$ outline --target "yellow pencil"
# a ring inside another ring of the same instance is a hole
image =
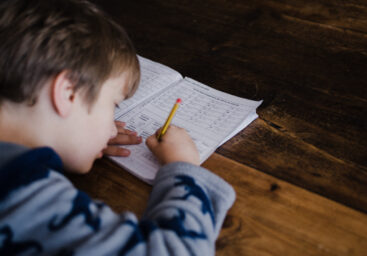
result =
[[[162,130],[161,131],[158,135],[157,137],[158,141],[161,141],[162,136],[165,134],[171,121],[174,116],[177,109],[178,109],[180,102],[181,104],[181,100],[182,99],[178,98],[171,111],[166,121],[163,126]]]

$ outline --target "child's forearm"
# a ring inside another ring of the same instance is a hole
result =
[[[139,252],[150,255],[215,255],[215,241],[217,238],[225,216],[228,210],[234,202],[235,196],[234,190],[227,183],[217,176],[202,168],[194,165],[182,162],[177,162],[166,165],[160,169],[156,178],[146,211],[142,219],[139,223],[133,224],[134,230],[128,243],[125,244],[123,252],[134,251]]]
[[[198,209],[202,215],[202,220],[203,228],[209,231],[212,236],[214,231],[213,239],[217,238],[225,216],[228,210],[232,205],[235,199],[235,193],[232,187],[222,179],[205,169],[194,165],[182,162],[167,164],[161,168],[156,177],[146,212],[143,218],[156,218],[157,214],[163,212],[163,208],[169,209],[175,207],[178,209],[189,209],[189,215],[192,209]]]

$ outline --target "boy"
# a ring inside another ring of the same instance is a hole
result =
[[[89,171],[95,158],[101,157],[103,150],[120,154],[106,145],[118,132],[113,120],[115,105],[134,94],[139,80],[139,66],[134,49],[124,30],[112,21],[93,5],[85,1],[69,0],[7,0],[0,3],[0,235],[0,255],[171,255],[214,255],[215,243],[226,212],[234,201],[234,190],[220,178],[198,166],[199,158],[193,142],[182,128],[170,127],[160,143],[153,134],[145,142],[163,165],[157,175],[144,217],[139,222],[132,213],[116,214],[107,206],[91,199],[84,193],[76,189],[62,174],[63,170],[82,173]],[[120,138],[125,131],[119,123]]]

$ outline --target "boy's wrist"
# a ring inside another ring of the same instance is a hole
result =
[[[186,163],[198,166],[200,165],[199,159],[195,160],[197,159],[188,159],[180,157],[175,158],[175,157],[167,159],[164,161],[162,161],[162,165],[165,165],[175,163]]]

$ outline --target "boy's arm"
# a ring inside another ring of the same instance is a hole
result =
[[[225,182],[205,169],[186,163],[180,162],[166,165],[159,171],[149,200],[147,209],[142,219],[138,221],[134,215],[127,213],[115,216],[110,213],[104,214],[110,211],[108,207],[100,212],[101,224],[99,232],[95,233],[95,238],[87,241],[74,251],[86,254],[98,251],[107,255],[124,255],[128,254],[135,255],[215,255],[215,241],[218,235],[227,211],[234,201],[234,190]],[[105,243],[109,244],[108,251],[103,252],[106,247]]]
[[[168,164],[161,168],[155,180],[154,185],[147,209],[142,219],[148,219],[153,221],[159,223],[161,229],[165,231],[163,235],[168,239],[172,232],[165,232],[171,230],[178,239],[183,239],[179,242],[185,247],[188,252],[195,252],[194,255],[212,255],[215,251],[215,241],[218,236],[226,214],[228,210],[233,204],[235,197],[234,189],[222,179],[203,168],[184,162],[176,162]],[[174,244],[168,244],[174,250]]]
[[[75,248],[76,256],[79,251],[83,254],[102,252],[97,255],[125,255],[131,253],[131,255],[215,255],[215,241],[218,235],[227,211],[233,203],[235,195],[233,189],[219,177],[200,167],[188,163],[179,162],[169,164],[161,168],[155,181],[146,212],[139,222],[134,215],[129,213],[121,215],[116,215],[106,206],[100,208],[95,216],[89,219],[100,219],[100,227],[98,231],[89,228],[89,232],[83,236],[81,231],[79,240],[87,239],[80,246]],[[83,224],[83,220],[79,220],[79,224],[70,222],[69,230],[76,232],[82,227],[88,229],[87,218]],[[98,203],[92,207],[98,210]],[[109,250],[105,251],[107,243]],[[65,247],[69,246],[68,242]]]
[[[106,243],[109,244],[108,255],[125,255],[131,253],[131,255],[215,255],[215,241],[218,235],[227,211],[233,203],[235,195],[233,190],[225,181],[202,168],[185,162],[178,162],[169,164],[161,168],[155,181],[146,212],[139,222],[134,215],[129,213],[121,215],[114,215],[106,205],[98,211],[95,219],[100,218],[100,227],[98,232],[90,229],[87,236],[78,238],[87,240],[75,249],[76,255],[79,250],[84,254],[99,252],[105,255]],[[74,225],[74,232],[79,229],[78,225]],[[93,208],[99,207],[97,202]],[[92,236],[96,236],[90,239],[85,239]]]
[[[228,184],[218,177],[206,170],[193,164],[182,162],[169,163],[162,167],[157,175],[144,217],[139,221],[132,213],[116,214],[106,205],[92,200],[84,193],[75,189],[71,183],[62,175],[54,171],[46,170],[45,166],[56,166],[49,161],[55,159],[55,154],[50,150],[41,149],[28,152],[26,157],[15,159],[16,166],[4,168],[10,176],[5,180],[16,181],[0,202],[1,206],[0,217],[0,241],[5,241],[0,247],[0,252],[10,252],[22,245],[23,252],[29,250],[40,254],[85,255],[123,255],[127,254],[144,255],[213,255],[215,250],[215,242],[224,218],[227,211],[234,201],[234,191]],[[171,147],[170,134],[179,134],[177,141],[183,146],[187,142],[179,140],[185,137],[181,130],[170,129],[160,144],[155,144],[155,140],[150,139],[152,149],[159,157],[161,161],[169,161],[189,157],[192,152],[185,150],[178,154],[166,155],[165,151]],[[22,177],[22,183],[18,183],[14,177]]]
[[[54,171],[50,171],[39,177],[35,177],[31,184],[19,188],[6,200],[1,202],[0,231],[0,240],[7,241],[0,245],[0,252],[11,252],[17,248],[21,249],[25,252],[49,255],[59,254],[66,255],[214,255],[215,249],[215,242],[227,210],[232,205],[234,198],[234,192],[230,186],[221,179],[204,169],[188,163],[172,163],[163,167],[159,172],[144,216],[140,222],[132,213],[116,214],[107,206],[97,201],[93,201],[84,193],[75,189],[71,183],[62,175]]]

